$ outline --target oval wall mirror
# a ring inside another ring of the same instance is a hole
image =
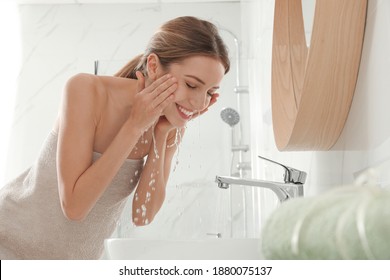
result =
[[[361,57],[366,17],[367,0],[316,0],[315,10],[311,40],[309,49],[306,43],[301,0],[275,0],[275,7],[272,56],[272,113],[274,134],[277,147],[280,151],[293,150],[328,150],[335,144],[341,133],[348,115],[355,89]]]

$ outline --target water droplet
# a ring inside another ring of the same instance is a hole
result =
[[[153,179],[149,182],[149,186],[150,186],[154,185],[156,180],[154,179]]]
[[[146,203],[149,202],[150,202],[151,198],[151,194],[152,193],[148,192],[146,194]]]
[[[147,219],[146,218],[144,224],[147,225],[149,224],[149,220]]]
[[[155,136],[154,129],[152,131],[152,136],[153,142],[154,152],[157,159],[159,159],[158,151],[157,149]]]
[[[146,210],[147,210],[145,205],[143,204],[141,205],[142,211],[142,217],[145,217],[146,215]]]
[[[173,172],[175,172],[179,162],[179,155],[180,151],[179,147],[179,143],[181,143],[182,137],[181,131],[178,127],[176,130],[175,140],[174,143],[176,144],[177,150],[175,164],[173,170]]]

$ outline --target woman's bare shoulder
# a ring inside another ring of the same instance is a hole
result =
[[[96,90],[107,90],[108,88],[127,87],[132,84],[136,83],[136,80],[123,77],[109,76],[104,76],[96,75],[85,73],[80,73],[71,77],[68,81],[68,83],[80,85],[87,87],[92,87]]]
[[[84,73],[79,73],[69,78],[65,85],[61,110],[61,114],[64,120],[71,116],[77,116],[81,119],[84,116],[89,116],[90,119],[94,119],[95,124],[100,117],[101,113],[104,109],[107,97],[105,86],[97,76]]]
[[[69,78],[66,84],[66,88],[71,87],[74,89],[74,87],[81,90],[86,89],[99,89],[99,87],[103,86],[103,85],[98,77],[98,76],[86,73],[79,73],[74,75]]]
[[[124,93],[128,94],[131,90],[136,88],[136,80],[126,78],[109,76],[100,76],[84,73],[80,73],[71,77],[67,82],[65,88],[65,99],[69,99],[75,102],[82,102],[93,103],[95,107],[102,109],[107,100],[110,94],[114,92],[116,97],[120,97]]]
[[[86,73],[78,73],[69,78],[67,82],[66,82],[64,94],[66,99],[70,98],[71,99],[90,101],[103,99],[106,91],[106,87],[104,83],[100,79],[98,76]]]
[[[118,89],[122,87],[126,87],[126,88],[130,87],[136,83],[137,82],[136,80],[124,77],[108,76],[96,76],[105,87],[110,88]]]

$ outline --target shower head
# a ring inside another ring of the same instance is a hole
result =
[[[240,117],[237,111],[231,108],[223,108],[220,113],[222,120],[230,126],[232,127],[236,125],[240,120]]]

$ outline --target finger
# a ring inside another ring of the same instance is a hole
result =
[[[211,106],[217,102],[217,97],[218,99],[219,95],[218,93],[214,93],[212,97],[208,106],[198,114],[200,115],[198,116],[202,115],[209,110],[210,106]]]
[[[155,88],[152,93],[155,97],[158,96],[163,93],[170,87],[177,82],[176,78],[172,77],[171,77],[164,81]]]
[[[167,74],[163,76],[154,81],[148,88],[148,92],[152,92],[157,89],[160,85],[167,81],[169,81],[169,80],[172,76],[169,74]]]
[[[145,80],[144,76],[141,71],[136,71],[137,83],[137,92],[138,92],[142,91],[145,87]]]
[[[171,94],[168,96],[161,102],[156,106],[156,110],[161,113],[166,107],[174,101],[174,96],[175,95]]]
[[[153,103],[154,107],[156,107],[160,105],[163,101],[171,95],[173,96],[173,94],[176,90],[178,85],[176,84],[178,83],[175,83],[171,85],[165,90],[156,96],[155,97],[152,103]]]
[[[216,103],[219,96],[219,94],[218,93],[214,93],[211,99],[208,107],[209,107]]]

